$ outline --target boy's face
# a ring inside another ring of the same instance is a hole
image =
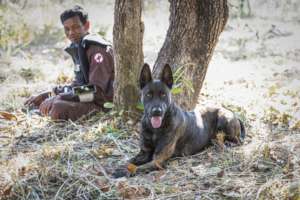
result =
[[[72,42],[77,43],[79,43],[82,37],[86,35],[88,32],[89,27],[89,23],[88,21],[84,24],[81,23],[79,16],[75,16],[70,18],[69,18],[63,22],[64,29],[66,37]]]

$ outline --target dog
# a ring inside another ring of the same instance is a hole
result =
[[[225,135],[225,139],[238,144],[242,143],[245,137],[245,128],[241,120],[236,117],[233,112],[222,108],[209,108],[202,110],[197,110],[190,112],[184,111],[172,102],[171,90],[173,83],[173,77],[171,68],[167,63],[163,68],[159,80],[153,80],[149,65],[145,63],[142,68],[139,81],[141,92],[141,100],[144,106],[144,112],[141,123],[140,146],[140,151],[136,156],[129,160],[130,163],[137,167],[135,173],[144,172],[163,168],[165,161],[172,157],[177,157],[191,155],[198,153],[210,144],[213,138],[214,140],[218,132],[223,132]]]

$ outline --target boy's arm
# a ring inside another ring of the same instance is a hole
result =
[[[112,53],[110,48],[105,48],[98,46],[94,45],[90,45],[89,49],[87,51],[88,60],[90,64],[89,69],[89,85],[91,85],[95,86],[96,90],[93,101],[98,104],[103,105],[105,102],[112,101],[113,97],[113,92],[114,70],[114,63]]]

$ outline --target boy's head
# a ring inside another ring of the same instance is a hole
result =
[[[84,36],[88,33],[89,27],[88,15],[86,11],[81,7],[77,5],[73,7],[73,8],[65,10],[60,16],[61,21],[64,27],[65,32],[66,36],[70,41],[75,43],[79,43],[82,37]]]

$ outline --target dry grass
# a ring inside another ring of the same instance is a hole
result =
[[[138,152],[138,124],[123,120],[119,112],[101,113],[73,122],[53,122],[37,115],[21,112],[22,102],[31,94],[69,81],[73,63],[61,54],[64,45],[62,29],[57,16],[62,9],[84,1],[71,0],[53,1],[49,2],[28,1],[23,10],[19,5],[10,3],[9,9],[0,7],[6,17],[0,18],[4,27],[1,32],[5,37],[0,39],[1,66],[0,71],[0,109],[14,114],[17,118],[11,117],[10,120],[0,119],[0,199],[153,199],[275,199],[300,200],[300,109],[299,94],[300,72],[297,67],[299,63],[299,13],[297,9],[300,5],[296,0],[285,3],[278,0],[274,1],[250,0],[252,8],[251,16],[240,19],[239,0],[230,0],[231,17],[225,30],[221,36],[206,76],[206,81],[202,91],[200,104],[205,105],[211,101],[213,105],[218,103],[236,112],[246,122],[247,134],[245,144],[237,147],[222,147],[214,145],[193,156],[169,160],[164,170],[118,179],[112,178],[111,173]],[[156,1],[148,1],[145,5],[145,60],[153,63],[162,44],[168,20],[166,3],[155,7]],[[84,5],[89,11],[95,32],[101,31],[111,38],[112,26],[112,2],[108,1],[102,5],[97,1],[90,1]],[[99,6],[103,6],[104,12],[99,12]]]
[[[300,161],[298,156],[300,152],[300,134],[296,131],[279,130],[267,133],[269,138],[265,141],[255,141],[256,137],[263,134],[250,132],[252,128],[248,127],[248,138],[243,146],[221,148],[215,145],[194,156],[173,159],[168,162],[165,170],[157,171],[146,174],[140,174],[134,177],[115,179],[111,176],[112,171],[123,164],[138,151],[138,137],[137,128],[130,123],[123,122],[117,112],[106,114],[99,114],[74,122],[53,122],[41,117],[16,112],[17,121],[2,121],[1,132],[1,156],[0,165],[1,195],[3,199],[157,199],[294,199],[299,198],[299,172]]]
[[[119,151],[123,151],[122,147],[118,149],[113,148],[119,145],[119,139],[129,137],[125,129],[120,129],[116,128],[118,118],[107,115],[103,116],[95,116],[89,119],[76,122],[62,122],[56,123],[40,117],[36,116],[32,118],[20,112],[17,116],[19,121],[9,123],[2,127],[2,136],[4,140],[1,150],[1,166],[2,194],[11,194],[12,199],[30,198],[35,199],[37,195],[45,199],[54,198],[54,197],[66,199],[67,198],[71,199],[75,196],[84,198],[85,195],[92,197],[98,196],[101,192],[100,188],[95,186],[102,183],[101,179],[106,180],[104,176],[100,174],[101,160],[111,156],[119,157]],[[17,135],[21,129],[23,133]],[[102,194],[108,196],[112,194]]]

